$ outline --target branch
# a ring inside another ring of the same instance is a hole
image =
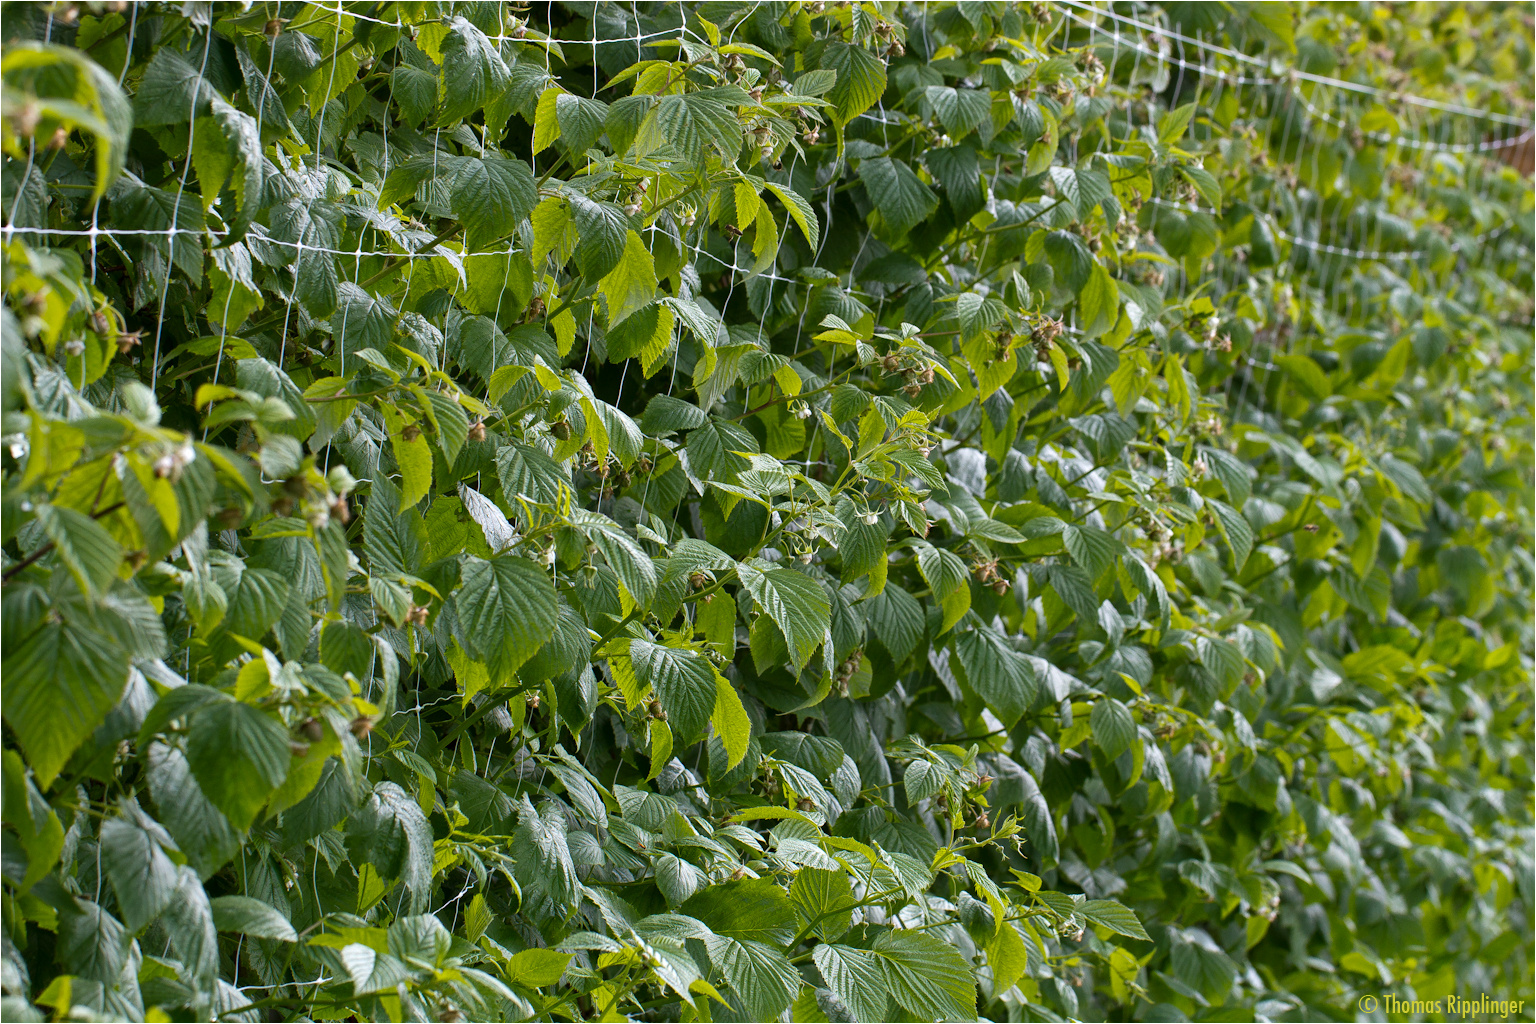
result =
[[[53,550],[56,544],[50,541],[4,572],[0,578],[0,582],[9,582],[13,576],[30,566]],[[92,519],[98,519],[110,514],[124,507],[126,502],[120,501],[97,512],[92,513]]]

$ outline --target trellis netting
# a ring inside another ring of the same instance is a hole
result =
[[[3,1003],[6,1019],[964,1020],[1373,1018],[1388,999],[1532,998],[1531,117],[1530,9],[1516,6],[1118,3],[343,3],[67,3],[7,6],[0,123],[3,272]]]

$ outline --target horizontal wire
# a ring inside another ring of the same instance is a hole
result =
[[[1536,127],[1532,120],[1440,101],[1408,93],[1394,91],[1294,69],[1288,73],[1293,77],[1376,97],[1507,124],[1523,128]],[[1091,11],[1098,15],[1254,66],[1269,68],[1269,64],[1260,58],[1184,35],[1174,30],[1144,22],[1082,0],[1056,0],[1060,3],[1079,9]]]
[[[631,37],[627,36],[603,39],[566,39],[553,37],[533,38],[500,34],[485,34],[487,39],[498,43],[513,42],[531,45],[550,43],[566,45],[591,45],[594,49],[600,45],[624,43],[636,43],[689,31],[684,25],[676,28],[659,30]],[[407,26],[402,20],[388,21],[365,14],[347,10],[339,4],[334,8],[328,7],[320,8],[327,12],[403,31]],[[304,23],[300,28],[324,22],[317,20]]]
[[[1090,29],[1111,38],[1115,44],[1151,57],[1161,62],[1236,85],[1271,86],[1290,84],[1294,95],[1318,119],[1345,129],[1358,128],[1317,109],[1296,86],[1289,78],[1263,78],[1230,73],[1199,62],[1189,61],[1159,50],[1149,48],[1137,41],[1118,32],[1108,33],[1101,27],[1068,11],[1063,13],[1069,18]],[[1528,127],[1517,136],[1477,143],[1440,143],[1361,129],[1362,134],[1377,141],[1429,151],[1461,153],[1466,152],[1487,152],[1522,145],[1536,135],[1536,129]]]
[[[339,249],[259,235],[250,235],[252,242],[293,248],[298,252],[315,252],[353,258],[390,258],[403,261],[439,258],[459,261],[477,257],[506,257],[520,250],[514,245],[495,250],[459,251],[440,245],[429,251],[370,250],[361,248]],[[112,228],[93,227],[82,229],[54,228],[8,225],[0,229],[0,235],[58,236],[90,238],[109,237],[158,237],[189,236],[228,237],[229,231],[210,228],[202,229],[177,227],[160,229]],[[1375,251],[1344,248],[1290,234],[1282,229],[1276,229],[1279,236],[1288,241],[1326,252],[1369,260],[1417,258],[1429,254],[1433,250]],[[739,266],[723,260],[692,243],[683,247],[697,256],[706,257],[725,270],[789,284],[808,283],[766,272],[752,273],[752,268]],[[1510,229],[1511,224],[1507,223],[1468,239],[1447,243],[1453,251],[1494,238]],[[1217,213],[1194,205],[1160,197],[1152,197],[1149,202],[1189,213]]]
[[[1527,128],[1516,136],[1473,143],[1440,143],[1396,135],[1388,132],[1362,129],[1330,114],[1314,105],[1296,86],[1292,93],[1303,105],[1310,115],[1321,121],[1346,130],[1357,130],[1366,138],[1385,144],[1392,144],[1434,152],[1461,153],[1488,152],[1523,145],[1536,136],[1536,128]]]
[[[297,252],[314,252],[357,259],[382,257],[405,261],[439,258],[457,261],[478,257],[507,257],[521,250],[514,247],[496,250],[461,252],[440,246],[425,252],[330,248],[263,236],[251,236],[254,242],[293,248]],[[187,228],[147,229],[91,228],[87,229],[41,228],[26,226],[4,226],[0,231],[8,240],[11,235],[80,237],[85,238],[114,237],[227,236],[228,231]],[[1364,260],[1415,259],[1429,254],[1434,250],[1372,251],[1344,248],[1298,236],[1277,228],[1275,233],[1286,241],[1320,251]],[[788,285],[809,283],[764,271],[753,274],[752,269],[727,262],[691,243],[683,247],[718,264],[721,270],[758,277]],[[1512,225],[1507,223],[1468,239],[1447,243],[1452,252],[1489,240],[1509,230]],[[1215,213],[1194,205],[1154,196],[1149,202],[1189,213]]]
[[[1415,259],[1432,254],[1434,250],[1425,249],[1402,251],[1370,251],[1344,248],[1298,236],[1277,228],[1274,232],[1282,239],[1291,243],[1331,254],[1348,256],[1362,260]],[[1449,251],[1458,251],[1470,245],[1480,245],[1497,237],[1512,228],[1512,221],[1467,239],[1446,243]],[[1206,210],[1194,205],[1159,197],[1152,197],[1149,201],[1155,205],[1178,209],[1183,212],[1209,214],[1216,211]]]
[[[268,244],[293,248],[299,251],[357,258],[368,257],[390,257],[398,259],[423,259],[452,257],[462,259],[480,256],[506,256],[518,250],[514,247],[496,250],[462,252],[446,248],[441,243],[430,251],[396,251],[355,249],[339,249],[249,233],[248,239],[259,244]],[[228,230],[209,228],[202,229],[177,227],[160,229],[104,228],[95,227],[87,229],[43,228],[7,225],[0,228],[0,235],[22,234],[31,235],[57,235],[69,237],[133,236],[166,237],[190,235],[224,238],[230,234]]]

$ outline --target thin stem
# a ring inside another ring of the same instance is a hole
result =
[[[33,564],[53,550],[55,546],[54,542],[50,541],[7,570],[0,577],[0,581],[7,582],[15,575]],[[98,519],[110,514],[124,507],[126,502],[120,501],[92,514],[92,519]]]

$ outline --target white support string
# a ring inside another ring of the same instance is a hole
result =
[[[1343,81],[1294,71],[1282,77],[1252,76],[1231,73],[1198,61],[1191,61],[1148,47],[1117,32],[1107,33],[1097,24],[1070,11],[1062,11],[1066,18],[1082,26],[1109,36],[1116,44],[1154,58],[1162,63],[1238,86],[1273,86],[1288,85],[1295,90],[1302,102],[1311,105],[1300,91],[1299,79],[1330,87],[1345,88],[1355,84]],[[1462,108],[1448,111],[1479,119],[1497,120],[1523,129],[1519,135],[1475,143],[1441,145],[1385,132],[1361,130],[1362,135],[1383,143],[1453,152],[1483,152],[1519,146],[1531,138],[1535,129],[1531,122],[1507,117],[1492,111]],[[1212,52],[1228,55],[1231,51],[1154,27],[1148,30],[1173,37],[1182,44],[1186,41]],[[1383,100],[1430,106],[1433,102],[1404,94],[1383,94]],[[1354,129],[1347,122],[1335,121],[1341,128]],[[1102,14],[1120,19],[1110,12],[1092,8]]]
[[[1523,128],[1536,126],[1532,120],[1381,88],[1295,69],[1288,71],[1287,77],[1309,81],[1374,97],[1384,102],[1399,102],[1508,124]],[[1055,0],[1060,4],[1087,11],[1139,29],[1190,44],[1250,66],[1266,68],[1270,66],[1266,60],[1213,44],[1207,44],[1162,26],[1150,24],[1082,0]],[[1271,78],[1245,84],[1276,84],[1284,79]],[[1063,12],[1081,23],[1081,19],[1069,12]]]
[[[1274,87],[1269,114],[1259,117],[1260,135],[1272,136],[1275,117],[1283,118],[1278,152],[1289,153],[1291,138],[1300,129],[1301,159],[1310,159],[1311,174],[1294,198],[1302,204],[1288,216],[1275,218],[1278,189],[1265,196],[1263,216],[1270,221],[1275,237],[1291,246],[1284,260],[1295,274],[1308,252],[1353,262],[1347,273],[1362,283],[1375,273],[1402,274],[1424,258],[1488,246],[1515,226],[1509,221],[1457,238],[1448,238],[1445,247],[1389,251],[1382,246],[1385,225],[1369,221],[1357,247],[1333,244],[1349,232],[1346,204],[1326,204],[1304,184],[1317,178],[1323,151],[1342,137],[1356,145],[1363,141],[1400,148],[1413,156],[1392,166],[1413,168],[1408,205],[1396,211],[1417,227],[1441,225],[1426,188],[1431,162],[1442,156],[1488,156],[1530,142],[1532,128],[1498,138],[1479,138],[1478,121],[1491,120],[1507,123],[1512,119],[1460,108],[1470,116],[1460,120],[1430,115],[1443,110],[1445,104],[1407,102],[1391,132],[1360,129],[1350,121],[1352,108],[1346,97],[1360,90],[1328,87],[1338,82],[1307,83],[1302,75],[1263,79],[1233,74],[1186,59],[1185,43],[1204,53],[1230,53],[1205,41],[1152,28],[1163,47],[1171,36],[1177,43],[1178,55],[1134,42],[1127,48],[1136,55],[1131,80],[1136,83],[1144,55],[1164,66],[1197,71],[1196,102],[1201,102],[1199,81],[1214,80],[1218,97],[1222,89],[1256,85]],[[1311,330],[1352,324],[1366,294],[1346,281],[1336,280],[1323,301],[1301,315],[1301,330],[1272,340],[1275,354],[1290,353]],[[1237,358],[1251,373],[1240,377],[1243,392],[1255,384],[1261,412],[1270,375],[1280,368],[1272,359],[1250,352]],[[1066,19],[1090,29],[1090,46],[1112,39],[1116,58],[1125,40],[1117,28],[1107,28],[1066,11]],[[1223,291],[1219,302],[1241,275],[1242,264],[1224,260],[1210,272]],[[1152,197],[1152,203],[1192,213],[1200,207],[1174,199]],[[1415,271],[1438,279],[1439,273],[1422,261]],[[1103,14],[1110,13],[1080,2],[1071,6]],[[1478,164],[1466,172],[1470,178],[1485,164]],[[1234,377],[1228,376],[1226,386],[1229,400]],[[1317,133],[1314,128],[1326,125],[1335,131]],[[1285,230],[1275,222],[1289,219]]]
[[[1309,94],[1298,82],[1305,81],[1358,93],[1357,84],[1318,76],[1259,77],[1234,74],[1187,58],[1203,53],[1239,61],[1246,65],[1262,65],[1261,61],[1198,38],[1189,37],[1075,0],[1063,0],[1070,8],[1049,34],[1053,39],[1069,22],[1088,28],[1095,38],[1110,41],[1117,57],[1122,48],[1135,55],[1137,69],[1145,56],[1168,66],[1189,70],[1198,75],[1195,84],[1197,98],[1203,81],[1213,81],[1218,97],[1223,89],[1253,85],[1286,86],[1285,94],[1296,105],[1273,109],[1269,116],[1284,116],[1286,120],[1282,149],[1297,126],[1296,117],[1344,131],[1356,131],[1346,119],[1324,108],[1317,96]],[[1455,252],[1494,240],[1512,228],[1506,223],[1472,236],[1449,240],[1444,249],[1383,250],[1379,248],[1342,246],[1321,239],[1338,237],[1340,209],[1332,210],[1332,224],[1325,234],[1321,220],[1300,230],[1275,228],[1276,237],[1294,247],[1289,261],[1296,262],[1296,248],[1353,260],[1390,262],[1401,265],[1449,250]],[[1427,156],[1434,153],[1483,154],[1525,143],[1536,132],[1525,122],[1492,112],[1453,107],[1420,98],[1390,94],[1390,98],[1415,105],[1418,109],[1466,113],[1471,119],[1528,125],[1517,136],[1468,142],[1445,137],[1451,126],[1442,120],[1433,130],[1441,137],[1427,140],[1421,130],[1405,134],[1360,130],[1360,136],[1385,145],[1399,145]],[[258,224],[249,232],[252,243],[295,249],[295,268],[310,249],[318,256],[351,257],[359,273],[362,258],[385,258],[409,266],[422,259],[446,259],[458,265],[471,256],[495,256],[509,259],[516,250],[515,238],[504,247],[485,251],[458,251],[449,243],[440,243],[429,251],[365,249],[361,233],[355,246],[347,249],[308,245],[302,239],[293,241],[270,238]],[[152,236],[170,238],[173,254],[175,237],[199,235],[218,240],[228,237],[229,231],[211,227],[187,228],[174,223],[167,229],[103,229],[94,221],[88,229],[49,229],[6,224],[4,231],[9,238],[12,234],[87,238],[93,253],[100,237]],[[1178,47],[1178,55],[1143,45],[1142,40],[1123,34],[1118,27],[1108,28],[1077,14],[1079,10],[1110,19],[1113,26],[1124,25],[1155,33],[1158,41],[1174,40]],[[643,57],[644,40],[692,34],[684,19],[679,28],[643,32],[637,5],[631,4],[637,56]],[[731,274],[733,283],[752,272],[733,258],[729,263],[685,240],[684,247],[700,262],[706,257]],[[337,0],[332,23],[338,40],[344,16],[399,29],[403,24],[349,11]],[[883,127],[905,125],[907,120],[880,109],[860,115]],[[595,59],[597,45],[621,40],[598,38],[594,7],[591,39],[559,41],[566,44],[590,44]],[[755,275],[787,287],[806,283],[768,271]],[[1159,197],[1150,201],[1193,213],[1199,207]],[[528,43],[527,38],[501,32],[494,37],[501,43]],[[291,299],[285,308],[285,323],[292,310]],[[323,108],[316,123],[323,133]],[[321,169],[320,153],[316,153],[315,172]],[[1268,214],[1272,216],[1274,197],[1270,195]],[[181,184],[184,191],[187,171],[184,166]],[[1315,145],[1311,154],[1314,163],[1319,155]],[[1313,207],[1320,218],[1324,215],[1322,207]],[[1341,103],[1340,93],[1334,93],[1336,103]],[[1186,44],[1195,52],[1186,55]],[[136,5],[129,16],[136,19]],[[594,64],[594,91],[597,82]],[[163,327],[163,316],[156,335]]]
[[[161,285],[160,304],[156,320],[150,386],[154,388],[158,378],[160,351],[171,279],[175,265],[175,233],[188,178],[193,164],[192,156],[196,127],[197,101],[201,94],[201,89],[195,89],[189,116],[188,151],[179,181],[177,195],[173,206],[170,226],[167,232],[167,245],[165,278]],[[200,83],[205,73],[213,36],[211,24],[206,31],[204,50],[198,75]]]

